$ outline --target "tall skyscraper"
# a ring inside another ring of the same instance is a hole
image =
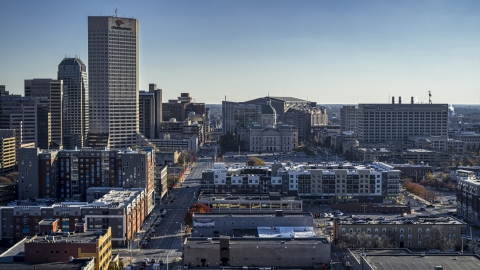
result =
[[[83,147],[88,132],[89,122],[89,113],[88,86],[86,68],[85,64],[79,58],[64,58],[58,67],[58,79],[63,81],[64,90],[63,99],[63,141],[65,149],[73,149],[76,147]]]
[[[130,147],[137,144],[139,126],[138,122],[139,112],[139,95],[138,91],[139,81],[139,66],[138,21],[134,19],[105,16],[88,16],[89,81],[89,107],[90,111],[88,145],[95,148],[101,148],[105,147],[116,148]]]
[[[159,138],[161,128],[162,116],[162,89],[157,89],[156,84],[149,84],[149,91],[140,91],[139,100],[139,125],[140,131],[143,135],[149,139]]]
[[[44,97],[48,99],[49,105],[48,109],[49,123],[38,123],[38,125],[46,126],[51,125],[51,137],[47,139],[47,143],[42,145],[40,138],[38,147],[45,149],[60,149],[63,147],[62,124],[63,90],[63,80],[45,79],[33,79],[31,80],[25,80],[25,97]],[[39,133],[39,135],[46,135],[43,133]]]

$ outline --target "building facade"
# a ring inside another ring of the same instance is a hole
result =
[[[358,110],[359,109],[354,106],[343,106],[340,110],[340,131],[342,132],[347,131],[356,132],[357,130],[357,122]]]
[[[76,258],[89,258],[93,257],[95,262],[94,270],[107,270],[112,257],[111,227],[105,230],[93,230],[81,231],[77,233],[68,234],[53,234],[46,236],[39,235],[33,237],[25,242],[25,262],[34,263],[67,262],[71,257]]]
[[[105,16],[88,16],[88,22],[89,98],[90,114],[89,135],[88,142],[90,147],[101,148],[127,148],[137,144],[137,134],[139,130],[138,120],[139,116],[139,96],[138,92],[139,78],[139,44],[138,40],[139,30],[139,25],[136,19]]]
[[[37,125],[50,126],[49,135],[48,137],[42,136],[46,133],[40,132],[39,134],[37,147],[44,149],[59,149],[63,148],[63,80],[45,79],[33,79],[31,80],[25,80],[25,97],[43,97],[48,99],[48,122],[45,122],[45,117],[37,119]]]
[[[19,201],[17,206],[4,206],[0,207],[0,217],[2,221],[2,225],[0,228],[0,235],[2,235],[2,246],[7,247],[23,239],[27,236],[33,237],[42,233],[41,228],[41,221],[51,219],[58,221],[58,230],[64,233],[74,232],[79,229],[75,226],[79,223],[85,223],[86,230],[105,230],[111,227],[112,229],[111,239],[113,247],[125,247],[141,229],[142,224],[153,209],[149,206],[149,202],[144,189],[135,189],[128,189],[105,191],[100,192],[105,195],[91,203],[81,202],[68,202],[54,203],[54,200]]]
[[[14,129],[0,129],[0,175],[4,175],[11,172],[15,170],[16,166],[16,135]]]
[[[421,135],[442,136],[447,137],[448,104],[420,104],[418,103],[402,104],[400,98],[399,103],[385,104],[358,104],[358,138],[360,143],[385,142],[400,142],[408,140],[408,136]]]
[[[457,215],[465,218],[466,221],[472,222],[479,226],[480,222],[480,179],[476,177],[474,171],[462,170],[456,170],[457,188],[456,186],[457,208]]]
[[[87,72],[85,64],[78,58],[64,58],[58,67],[58,80],[62,80],[64,89],[63,94],[63,117],[62,124],[64,149],[82,148],[85,144],[85,140],[87,136],[89,128],[89,98]]]
[[[353,221],[335,221],[333,228],[333,238],[337,240],[341,239],[343,235],[347,234],[354,235],[360,235],[364,233],[373,236],[374,239],[383,238],[388,238],[391,245],[395,248],[405,248],[414,249],[439,248],[436,246],[433,247],[429,246],[429,237],[433,234],[435,229],[442,231],[443,235],[454,240],[455,244],[453,248],[457,246],[461,246],[462,240],[461,235],[465,234],[467,226],[464,222],[451,218],[426,218],[420,219],[414,222],[406,220],[386,221],[357,222]],[[354,246],[360,249],[361,246]]]

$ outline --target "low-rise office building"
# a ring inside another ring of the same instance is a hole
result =
[[[330,243],[324,238],[297,238],[294,240],[290,238],[239,238],[221,237],[219,238],[186,238],[184,244],[184,264],[191,267],[218,267],[222,266],[239,267],[283,267],[312,268],[330,263]]]
[[[242,231],[255,230],[255,235],[258,237],[261,233],[256,231],[260,228],[268,228],[272,229],[281,227],[288,228],[292,228],[297,227],[302,228],[302,231],[312,231],[313,225],[313,217],[311,213],[303,212],[288,212],[280,210],[275,212],[271,210],[269,212],[263,213],[237,213],[224,211],[216,213],[215,212],[205,213],[194,213],[192,219],[192,237],[217,237],[221,235],[234,236],[236,231]],[[295,228],[290,230],[294,234]]]
[[[25,242],[25,262],[36,263],[66,262],[73,258],[94,258],[95,270],[107,270],[111,259],[112,255],[111,228],[105,230],[91,230],[83,231],[80,229],[74,233],[60,234],[52,234],[44,236],[40,235],[33,237]],[[84,224],[77,224],[77,228],[82,228]]]
[[[373,240],[378,238],[387,239],[388,243],[393,247],[399,248],[420,249],[427,249],[425,248],[436,249],[440,247],[431,245],[430,236],[438,238],[444,238],[452,239],[453,246],[445,247],[448,249],[453,249],[458,246],[459,248],[462,242],[461,235],[466,233],[467,225],[463,222],[452,217],[443,218],[434,218],[426,217],[417,219],[407,220],[398,219],[394,220],[359,221],[349,220],[335,220],[333,228],[333,236],[335,240],[340,241],[344,235],[349,234],[349,236],[360,236],[363,234],[371,235]],[[361,248],[359,241],[351,241],[355,247]]]

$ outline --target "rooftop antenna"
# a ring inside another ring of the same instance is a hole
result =
[[[118,0],[116,2],[115,15],[115,17],[118,17],[118,8],[117,10],[118,4]]]
[[[430,89],[428,92],[429,98],[429,104],[432,104],[431,98],[432,96]]]

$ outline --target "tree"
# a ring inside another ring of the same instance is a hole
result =
[[[14,171],[16,172],[12,172],[4,176],[7,178],[10,179],[10,180],[12,184],[18,182],[18,172]]]
[[[256,157],[250,157],[247,161],[247,166],[265,166],[265,162],[263,160]]]
[[[6,177],[2,176],[1,178],[0,176],[0,184],[3,184],[7,185],[14,184],[14,182],[10,181],[12,180]]]
[[[444,225],[434,225],[430,230],[426,235],[425,240],[426,245],[428,249],[438,249],[442,251],[444,251],[449,250],[454,248],[456,242],[456,238],[453,238],[449,236],[448,227]]]
[[[204,204],[193,204],[189,209],[184,219],[186,225],[192,226],[192,223],[193,213],[209,213],[210,211],[210,207]]]
[[[108,270],[123,270],[125,267],[125,265],[123,261],[121,260],[120,259],[117,263],[113,262],[111,262],[108,268]]]

